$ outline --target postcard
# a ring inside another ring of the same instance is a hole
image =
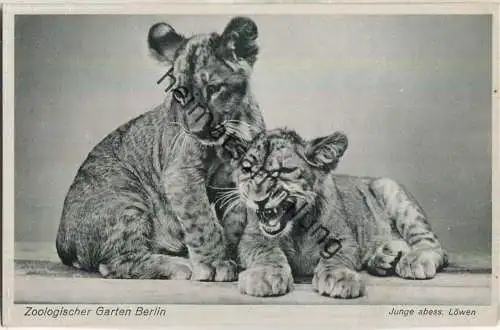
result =
[[[167,3],[61,4],[4,4],[3,17],[3,324],[9,326],[239,326],[379,327],[494,325],[497,319],[498,283],[498,210],[494,202],[498,192],[498,6],[484,4],[242,4],[171,4]]]

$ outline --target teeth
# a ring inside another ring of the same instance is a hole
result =
[[[262,217],[269,218],[276,217],[279,213],[280,212],[278,208],[274,208],[272,209],[266,209],[261,211],[257,211],[261,214]]]
[[[276,227],[279,223],[279,219],[275,219],[271,221],[267,224],[272,227]]]

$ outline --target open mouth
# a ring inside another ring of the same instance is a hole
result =
[[[275,208],[267,209],[261,209],[257,211],[257,215],[259,219],[260,228],[268,235],[275,236],[282,232],[286,227],[289,222],[295,217],[296,213],[296,208],[295,203],[288,201],[283,201],[280,205]]]

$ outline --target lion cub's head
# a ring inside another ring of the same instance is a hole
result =
[[[342,133],[337,132],[331,135],[306,141],[293,131],[285,129],[276,129],[259,135],[252,142],[249,149],[241,159],[234,175],[242,202],[252,211],[256,212],[260,228],[266,236],[276,236],[283,232],[289,231],[294,220],[297,219],[313,206],[321,193],[316,185],[321,176],[335,168],[340,158],[344,153],[348,144],[347,136]]]
[[[148,42],[152,54],[171,68],[168,79],[173,81],[170,91],[173,97],[170,105],[176,116],[175,120],[181,125],[184,131],[206,145],[220,145],[230,136],[235,136],[247,141],[251,140],[255,134],[263,129],[264,125],[262,115],[257,105],[252,99],[249,89],[249,81],[259,49],[257,43],[258,30],[256,24],[249,18],[235,17],[228,24],[222,34],[214,33],[200,34],[189,37],[183,36],[167,23],[159,23],[152,26],[149,31]]]

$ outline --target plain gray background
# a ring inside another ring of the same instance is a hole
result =
[[[449,251],[485,255],[491,251],[491,16],[360,16],[253,16],[259,28],[261,52],[253,76],[253,91],[262,107],[268,127],[285,126],[294,128],[306,138],[342,130],[349,135],[350,145],[337,171],[357,175],[390,176],[407,186],[426,210],[435,231]],[[119,125],[160,103],[165,95],[156,82],[167,69],[148,56],[146,37],[149,27],[159,21],[170,22],[179,32],[189,35],[200,32],[222,31],[230,17],[224,16],[17,16],[15,35],[15,241],[54,241],[65,194],[79,166],[93,146]]]

